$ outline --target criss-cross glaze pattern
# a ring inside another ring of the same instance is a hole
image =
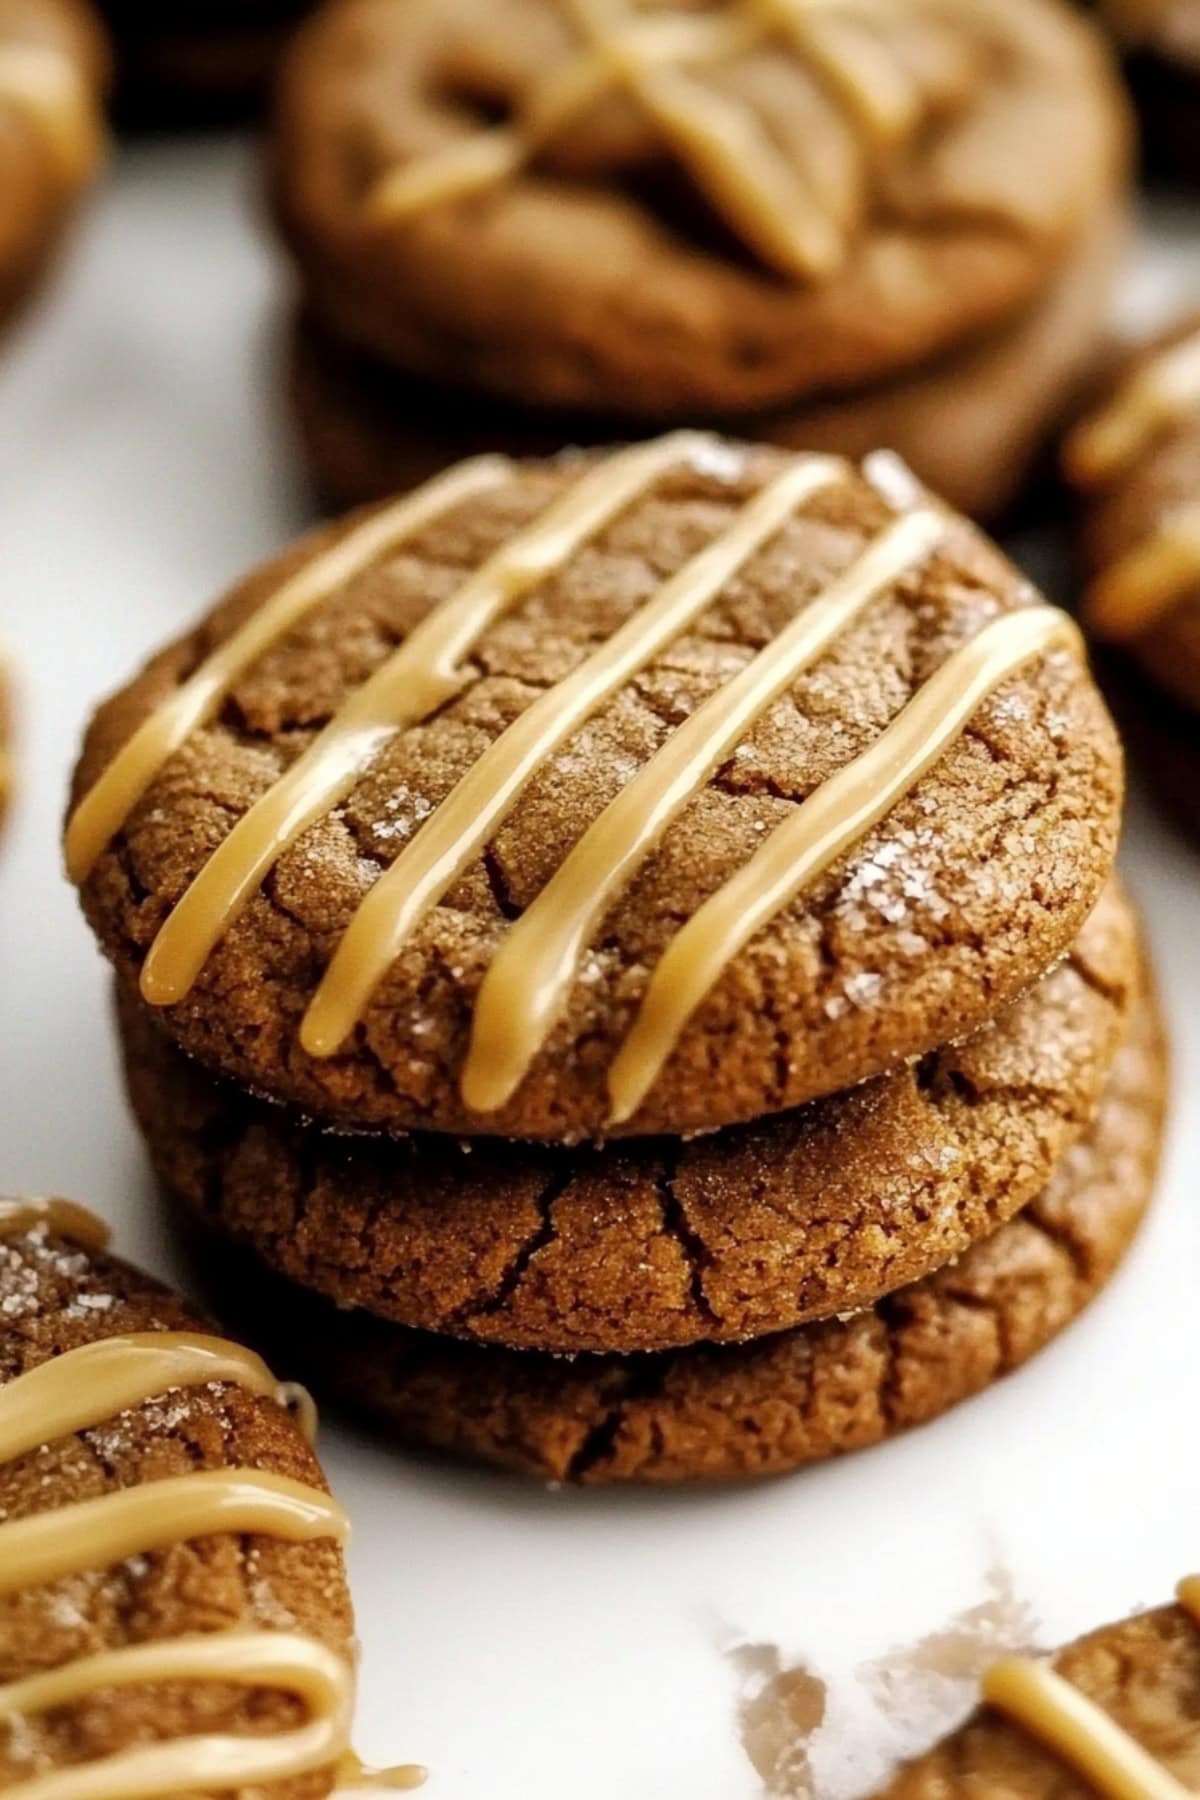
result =
[[[573,56],[530,87],[511,122],[459,138],[380,176],[367,197],[366,214],[374,223],[393,224],[510,180],[535,159],[540,150],[607,93],[618,91],[636,103],[666,147],[748,249],[769,267],[792,279],[809,280],[832,274],[847,259],[851,231],[791,160],[751,104],[723,93],[710,77],[715,68],[779,43],[816,77],[856,135],[864,173],[881,150],[915,134],[930,110],[920,79],[888,40],[897,23],[895,0],[730,0],[720,9],[691,12],[638,9],[620,0],[557,0],[578,47]]]

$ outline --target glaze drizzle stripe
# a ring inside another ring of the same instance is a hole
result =
[[[632,1117],[658,1077],[686,1025],[734,957],[767,922],[885,816],[964,730],[978,706],[993,690],[1030,660],[1054,648],[1083,656],[1083,644],[1076,624],[1057,608],[1038,605],[998,617],[948,658],[869,749],[826,781],[769,835],[758,852],[699,908],[672,939],[655,968],[637,1015],[609,1071],[610,1121],[619,1125]]]
[[[1015,1657],[993,1665],[983,1676],[981,1690],[985,1700],[1029,1732],[1111,1800],[1189,1800],[1188,1791],[1125,1731],[1100,1708],[1046,1664]]]
[[[537,87],[514,124],[494,128],[437,149],[379,177],[365,199],[364,217],[373,225],[397,224],[440,204],[485,190],[518,172],[565,125],[607,89],[616,86],[633,95],[711,200],[748,245],[770,265],[796,280],[829,275],[844,262],[849,238],[845,227],[820,201],[773,142],[752,108],[696,80],[684,65],[735,57],[774,35],[783,35],[874,146],[913,130],[922,112],[916,81],[871,37],[871,14],[886,18],[889,10],[875,0],[860,0],[849,23],[860,23],[852,58],[822,40],[822,20],[849,20],[845,0],[738,0],[729,19],[669,22],[636,18],[620,0],[564,0],[566,11],[584,39],[586,50]]]
[[[194,1792],[242,1792],[336,1763],[350,1734],[352,1696],[344,1662],[319,1641],[289,1632],[221,1633],[102,1652],[0,1688],[0,1719],[33,1715],[84,1701],[100,1690],[176,1681],[207,1681],[290,1692],[303,1702],[310,1717],[299,1727],[267,1737],[213,1734],[136,1747],[93,1762],[37,1775],[4,1789],[8,1800],[149,1800]]]
[[[127,740],[74,811],[66,832],[66,861],[71,880],[82,881],[172,755],[184,745],[193,732],[213,718],[242,674],[329,596],[458,505],[502,483],[512,468],[503,457],[483,457],[459,464],[420,489],[378,512],[341,538],[287,582],[236,631],[219,645],[171,697],[156,708]]]
[[[145,1746],[32,1777],[5,1789],[11,1800],[141,1800],[182,1792],[236,1789],[335,1764],[348,1747],[353,1683],[350,1667],[316,1639],[273,1632],[218,1632],[198,1638],[123,1646],[0,1687],[0,1721],[72,1704],[103,1688],[178,1679],[229,1681],[258,1688],[276,1686],[305,1700],[311,1716],[301,1728],[265,1738],[191,1737]],[[344,1541],[349,1527],[342,1509],[325,1492],[269,1470],[209,1469],[158,1480],[0,1523],[0,1596],[215,1532],[261,1532],[289,1542]],[[251,1351],[201,1334],[149,1333],[85,1344],[33,1367],[0,1389],[0,1462],[13,1461],[36,1446],[94,1426],[166,1390],[224,1379],[283,1403],[289,1393]],[[46,1230],[93,1247],[104,1241],[104,1226],[84,1209],[56,1200],[0,1200],[0,1235]]]
[[[409,937],[497,830],[541,765],[575,730],[705,611],[742,567],[778,533],[806,499],[845,478],[848,466],[834,458],[798,459],[740,509],[733,522],[657,589],[594,654],[529,705],[480,757],[361,902],[300,1027],[302,1046],[317,1057],[334,1053],[352,1029],[378,983]],[[783,638],[772,648],[783,655]]]
[[[1184,1787],[1111,1717],[1045,1663],[1029,1658],[1006,1658],[986,1671],[981,1684],[982,1698],[1057,1755],[1108,1800],[1195,1800],[1190,1789]],[[1200,1627],[1200,1576],[1190,1576],[1178,1583],[1176,1600]]]
[[[72,187],[87,176],[102,158],[104,131],[98,102],[87,87],[82,71],[66,53],[53,45],[11,41],[0,43],[0,99],[22,112],[33,125],[53,165],[55,177],[65,187]]]
[[[365,683],[354,691],[311,745],[233,827],[165,923],[142,966],[141,992],[150,1005],[173,1004],[187,994],[213,946],[287,847],[348,794],[374,757],[402,730],[420,721],[458,692],[464,681],[463,659],[492,624],[562,566],[658,478],[713,443],[703,434],[681,432],[615,453],[583,474],[532,524],[503,545],[446,600],[435,606]]]
[[[463,1098],[474,1111],[496,1110],[510,1098],[559,1016],[587,942],[616,894],[626,885],[667,828],[751,727],[869,603],[928,554],[945,531],[945,518],[930,509],[902,516],[737,675],[685,720],[591,825],[529,908],[511,927],[486,974],[477,999],[470,1050],[462,1079]]]

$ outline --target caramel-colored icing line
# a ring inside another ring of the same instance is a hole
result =
[[[738,0],[721,18],[643,18],[631,12],[622,0],[562,0],[583,44],[580,52],[536,86],[512,123],[458,139],[381,176],[367,195],[366,216],[372,224],[394,224],[511,178],[604,92],[615,87],[632,96],[719,212],[757,255],[790,278],[807,279],[829,274],[845,260],[847,229],[817,198],[769,135],[753,108],[696,78],[694,66],[727,61],[781,35],[815,72],[873,146],[912,130],[921,114],[920,96],[911,73],[864,29],[856,35],[853,60],[824,39],[821,20],[844,11],[844,0]],[[859,23],[873,12],[887,13],[875,0],[858,0]]]
[[[730,526],[676,572],[595,653],[526,708],[477,761],[363,900],[333,959],[302,1025],[301,1043],[313,1055],[327,1055],[338,1049],[406,940],[488,842],[540,766],[596,710],[705,611],[742,566],[777,533],[804,500],[845,476],[846,466],[833,458],[799,458],[743,507]]]
[[[921,560],[944,533],[944,518],[932,510],[921,510],[897,520],[822,594],[740,672],[681,724],[582,836],[534,902],[511,928],[485,977],[477,1000],[470,1050],[461,1085],[465,1101],[479,1113],[497,1109],[510,1098],[559,1016],[587,943],[615,895],[627,884],[671,823],[755,722],[878,594]]]
[[[501,484],[512,466],[501,457],[486,457],[462,463],[410,495],[377,512],[306,565],[201,662],[200,666],[165,702],[153,710],[120,749],[74,811],[66,832],[66,861],[71,879],[81,882],[172,755],[200,728],[214,717],[240,677],[322,602],[460,503]]]
[[[609,1071],[610,1118],[615,1124],[630,1120],[655,1082],[686,1025],[730,963],[760,929],[878,823],[919,780],[966,727],[977,707],[991,692],[1033,658],[1058,648],[1083,656],[1083,644],[1076,624],[1057,608],[1038,605],[1000,616],[948,657],[869,749],[826,781],[768,836],[758,852],[699,908],[672,939],[654,971],[633,1024]]]
[[[369,763],[399,731],[422,720],[453,696],[464,683],[463,660],[490,625],[553,573],[662,474],[710,441],[694,433],[679,433],[614,454],[569,486],[532,525],[509,540],[439,606],[435,607],[341,708],[308,748],[236,824],[168,917],[143,964],[140,990],[150,1005],[169,1005],[186,996],[213,947],[281,855],[305,829],[323,817],[349,793]]]
[[[5,1789],[10,1800],[136,1800],[185,1792],[239,1790],[336,1764],[348,1748],[354,1683],[347,1663],[319,1641],[298,1634],[248,1631],[125,1646],[0,1686],[0,1722],[72,1705],[100,1690],[179,1680],[218,1681],[295,1693],[309,1716],[301,1727],[269,1737],[200,1736],[144,1746],[22,1780]],[[348,1521],[328,1493],[271,1471],[235,1468],[206,1470],[158,1480],[0,1523],[0,1596],[216,1532],[261,1533],[299,1544],[325,1537],[344,1542]],[[0,1461],[10,1461],[45,1443],[94,1426],[164,1392],[218,1380],[286,1402],[288,1393],[253,1352],[201,1334],[147,1333],[82,1345],[34,1368],[0,1389]],[[62,1202],[6,1202],[0,1212],[0,1234],[47,1226],[86,1243],[89,1215]]]
[[[0,99],[22,112],[33,124],[52,164],[57,181],[68,187],[85,178],[101,159],[104,135],[98,102],[88,89],[81,70],[66,52],[48,44],[9,41],[0,43]]]
[[[233,828],[168,917],[142,968],[142,994],[152,1004],[171,1004],[186,995],[213,947],[281,853],[346,795],[378,749],[460,689],[464,658],[496,619],[569,561],[578,549],[674,466],[712,454],[712,439],[686,432],[632,448],[592,465],[428,615]],[[877,595],[922,561],[943,534],[941,515],[927,507],[897,519],[761,653],[684,723],[587,831],[508,937],[483,983],[463,1085],[467,1104],[480,1113],[505,1104],[554,1026],[590,933],[666,828],[755,721]],[[493,835],[539,767],[592,714],[695,620],[801,504],[846,472],[834,458],[800,457],[743,503],[730,524],[651,595],[606,643],[532,705],[488,748],[361,902],[302,1023],[301,1044],[314,1056],[334,1054],[360,1017],[399,949]],[[879,820],[965,726],[979,701],[1025,662],[1055,646],[1080,651],[1078,630],[1056,609],[1035,606],[999,619],[951,656],[869,751],[821,786],[668,945],[609,1075],[613,1122],[629,1120],[657,1078],[692,1014],[752,935]],[[347,574],[367,566],[447,502],[500,479],[491,463],[466,465],[352,533],[269,600],[133,737],[81,804],[69,834],[78,865],[86,867],[184,737],[186,720],[209,713],[231,681]]]
[[[1191,1790],[1185,1787],[1104,1711],[1044,1662],[1026,1658],[1007,1658],[994,1665],[985,1673],[981,1686],[984,1700],[1026,1731],[1071,1768],[1107,1800],[1194,1800]],[[1200,1626],[1200,1577],[1188,1577],[1177,1588],[1178,1602]]]

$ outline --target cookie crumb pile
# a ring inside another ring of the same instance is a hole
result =
[[[607,443],[696,422],[790,447],[860,455],[888,444],[946,497],[976,517],[1003,509],[1074,393],[1104,332],[1111,278],[1125,237],[1130,137],[1126,102],[1102,34],[1060,0],[725,0],[696,4],[593,0],[336,0],[303,26],[282,64],[270,157],[277,217],[296,266],[300,301],[290,384],[300,433],[319,487],[336,505],[382,496],[478,450],[540,455],[569,443]]]
[[[1071,621],[1044,603],[992,545],[886,457],[855,465],[686,432],[611,452],[520,464],[486,456],[311,537],[245,582],[95,715],[76,775],[66,852],[90,922],[114,968],[130,1093],[157,1170],[186,1213],[221,1243],[238,1243],[280,1322],[293,1315],[309,1375],[372,1406],[401,1434],[559,1479],[689,1480],[769,1473],[867,1442],[932,1415],[1016,1365],[1070,1319],[1115,1268],[1149,1197],[1160,1129],[1163,1050],[1136,922],[1111,873],[1122,800],[1121,754]]]

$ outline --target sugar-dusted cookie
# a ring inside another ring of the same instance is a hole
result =
[[[275,1332],[316,1382],[402,1441],[471,1456],[541,1479],[589,1484],[744,1479],[776,1474],[869,1445],[935,1418],[1023,1364],[1074,1319],[1116,1270],[1145,1212],[1158,1162],[1165,1097],[1163,1040],[1155,1003],[1146,997],[1137,1006],[1095,1126],[1063,1159],[1046,1190],[1016,1218],[937,1273],[862,1312],[737,1346],[704,1346],[667,1355],[562,1358],[466,1345],[400,1329],[361,1312],[343,1312],[279,1281],[256,1259],[234,1288],[225,1232],[214,1237],[220,1295],[260,1332]],[[1036,1384],[1030,1379],[1028,1403],[1036,1414]]]
[[[758,1118],[852,1085],[979,1029],[1070,950],[1110,873],[1122,795],[1120,751],[1069,620],[1041,600],[994,548],[884,457],[856,467],[684,433],[605,455],[521,465],[483,458],[393,506],[308,540],[249,580],[97,713],[76,776],[67,855],[101,946],[185,1050],[248,1087],[350,1128],[413,1128],[565,1141],[612,1133],[687,1133]]]
[[[278,1385],[258,1356],[207,1331],[173,1294],[106,1252],[101,1221],[65,1201],[0,1201],[0,1787],[15,1800],[38,1793],[56,1772],[55,1797],[259,1792],[283,1800],[316,1800],[332,1791],[348,1743],[353,1697],[352,1621],[341,1550],[347,1520],[328,1490],[303,1428],[311,1422],[305,1396]]]
[[[162,1180],[222,1232],[253,1247],[266,1263],[301,1285],[399,1324],[486,1342],[554,1352],[647,1350],[743,1339],[859,1309],[951,1261],[1034,1199],[1096,1112],[1134,1003],[1140,954],[1125,901],[1109,891],[1066,960],[976,1036],[850,1091],[761,1122],[694,1139],[565,1149],[416,1135],[399,1142],[326,1133],[211,1076],[179,1052],[130,994],[120,994],[120,1023],[128,1085],[137,1117]]]
[[[4,323],[34,287],[57,247],[79,196],[94,178],[102,158],[104,139],[102,105],[107,79],[107,61],[100,28],[86,0],[0,0],[0,324]]]

